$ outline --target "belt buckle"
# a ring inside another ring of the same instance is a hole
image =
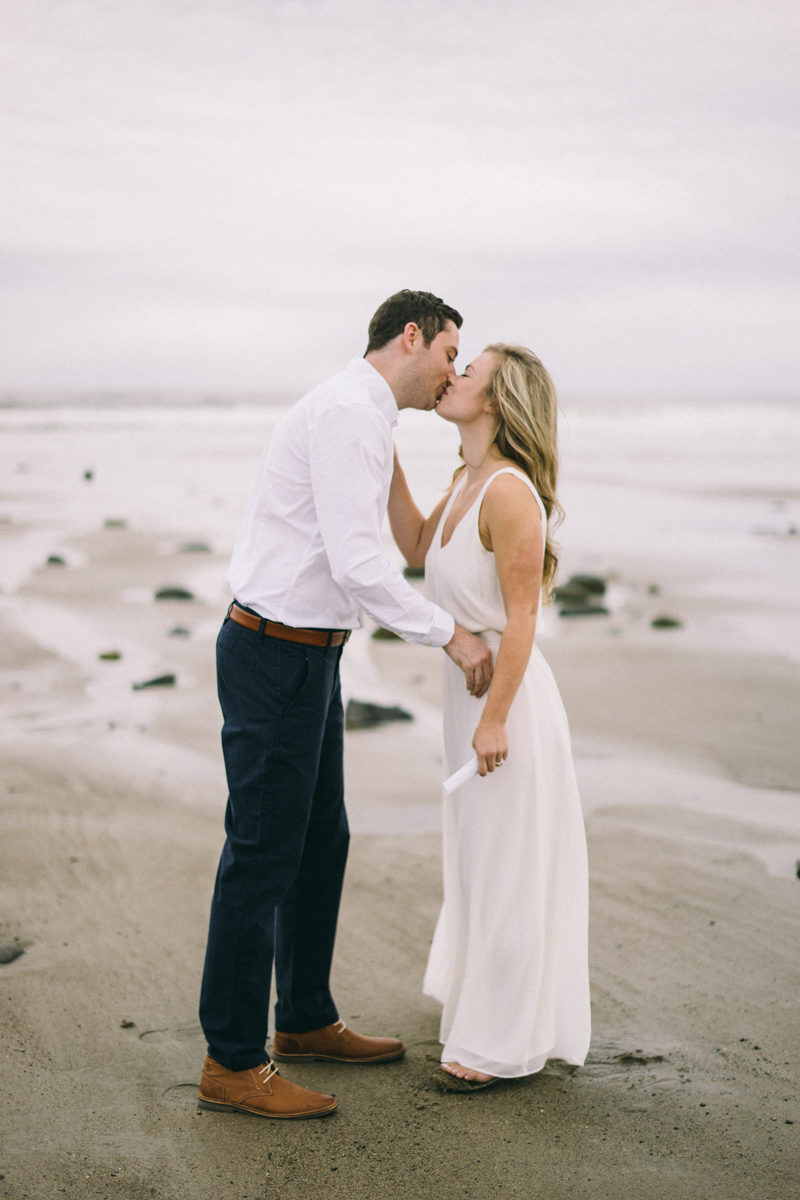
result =
[[[352,630],[348,629],[349,630],[344,631],[344,638],[342,644],[342,646],[346,645],[351,635]]]

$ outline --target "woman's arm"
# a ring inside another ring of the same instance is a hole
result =
[[[522,680],[532,649],[542,581],[543,543],[539,508],[527,485],[513,475],[501,475],[491,484],[484,497],[478,524],[484,538],[488,538],[494,555],[507,618],[484,710],[473,739],[473,746],[479,759],[479,773],[483,775],[494,770],[498,761],[504,761],[508,753],[508,742],[505,725],[512,702]]]
[[[395,541],[410,567],[424,567],[424,561],[448,498],[450,489],[427,519],[417,507],[412,496],[395,449],[394,470],[389,496],[388,511],[390,525]]]

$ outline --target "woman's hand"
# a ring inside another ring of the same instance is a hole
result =
[[[481,719],[477,728],[472,743],[478,759],[478,770],[480,776],[484,776],[503,764],[508,754],[508,740],[505,722]]]

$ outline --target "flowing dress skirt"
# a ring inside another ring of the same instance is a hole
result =
[[[424,991],[442,1002],[442,1059],[505,1078],[536,1073],[550,1057],[580,1065],[585,1061],[590,1039],[590,1009],[587,956],[588,894],[585,832],[572,759],[567,717],[550,667],[536,645],[508,717],[509,754],[505,763],[485,778],[476,778],[444,800],[443,857],[444,899],[425,973]],[[445,741],[448,774],[462,766],[473,754],[471,743],[484,703],[467,694],[463,672],[446,657],[444,693]],[[491,632],[481,635],[496,655],[500,636]]]

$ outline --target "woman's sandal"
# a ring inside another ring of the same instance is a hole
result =
[[[461,1078],[441,1069],[441,1066],[436,1073],[436,1081],[441,1089],[447,1091],[464,1093],[482,1090],[504,1081],[502,1077],[494,1077],[484,1082]]]

